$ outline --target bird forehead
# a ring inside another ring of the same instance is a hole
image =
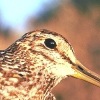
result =
[[[68,43],[67,39],[65,39],[62,35],[55,32],[53,32],[48,30],[42,29],[43,30],[38,30],[29,32],[22,36],[24,37],[21,38],[29,38],[27,39],[32,38],[32,40],[37,39],[43,40],[49,38],[56,40],[54,41],[56,42],[63,41],[67,43]]]
[[[46,41],[44,40],[49,38],[54,40],[57,44],[63,42],[64,43],[68,43],[66,39],[65,41],[65,38],[64,38],[60,35],[56,33],[54,34],[52,33],[54,32],[52,32],[48,34],[49,33],[43,33],[39,32],[34,35],[36,40],[44,41]]]

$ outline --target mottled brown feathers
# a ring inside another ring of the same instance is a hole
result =
[[[60,35],[55,32],[52,32],[48,30],[42,29],[44,30],[38,30],[26,33],[23,36],[10,46],[7,49],[0,51],[0,97],[1,99],[0,100],[34,100],[55,100],[55,97],[51,94],[51,90],[64,78],[68,76],[67,75],[64,71],[65,71],[67,67],[65,66],[71,66],[70,64],[75,61],[75,60],[72,48],[68,41]],[[56,42],[57,46],[56,48],[51,50],[50,48],[46,47],[46,45],[44,43],[45,39],[48,39],[46,38],[51,38]],[[73,59],[69,57],[69,55],[73,56]],[[66,49],[67,51],[69,53],[66,53]],[[71,62],[69,65],[68,62]],[[68,59],[66,58],[67,56],[68,58]]]

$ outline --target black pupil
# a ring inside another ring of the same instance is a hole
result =
[[[54,49],[56,46],[56,42],[52,39],[49,38],[44,40],[46,41],[44,42],[47,47],[51,49]]]

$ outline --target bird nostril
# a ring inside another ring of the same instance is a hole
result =
[[[77,66],[80,71],[84,71],[84,69],[80,66],[79,65]]]

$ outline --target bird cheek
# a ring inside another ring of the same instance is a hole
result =
[[[72,75],[76,72],[71,68],[72,65],[68,63],[65,63],[65,65],[60,64],[56,66],[58,67],[53,67],[51,70],[52,73],[56,76],[64,78],[68,76]]]

